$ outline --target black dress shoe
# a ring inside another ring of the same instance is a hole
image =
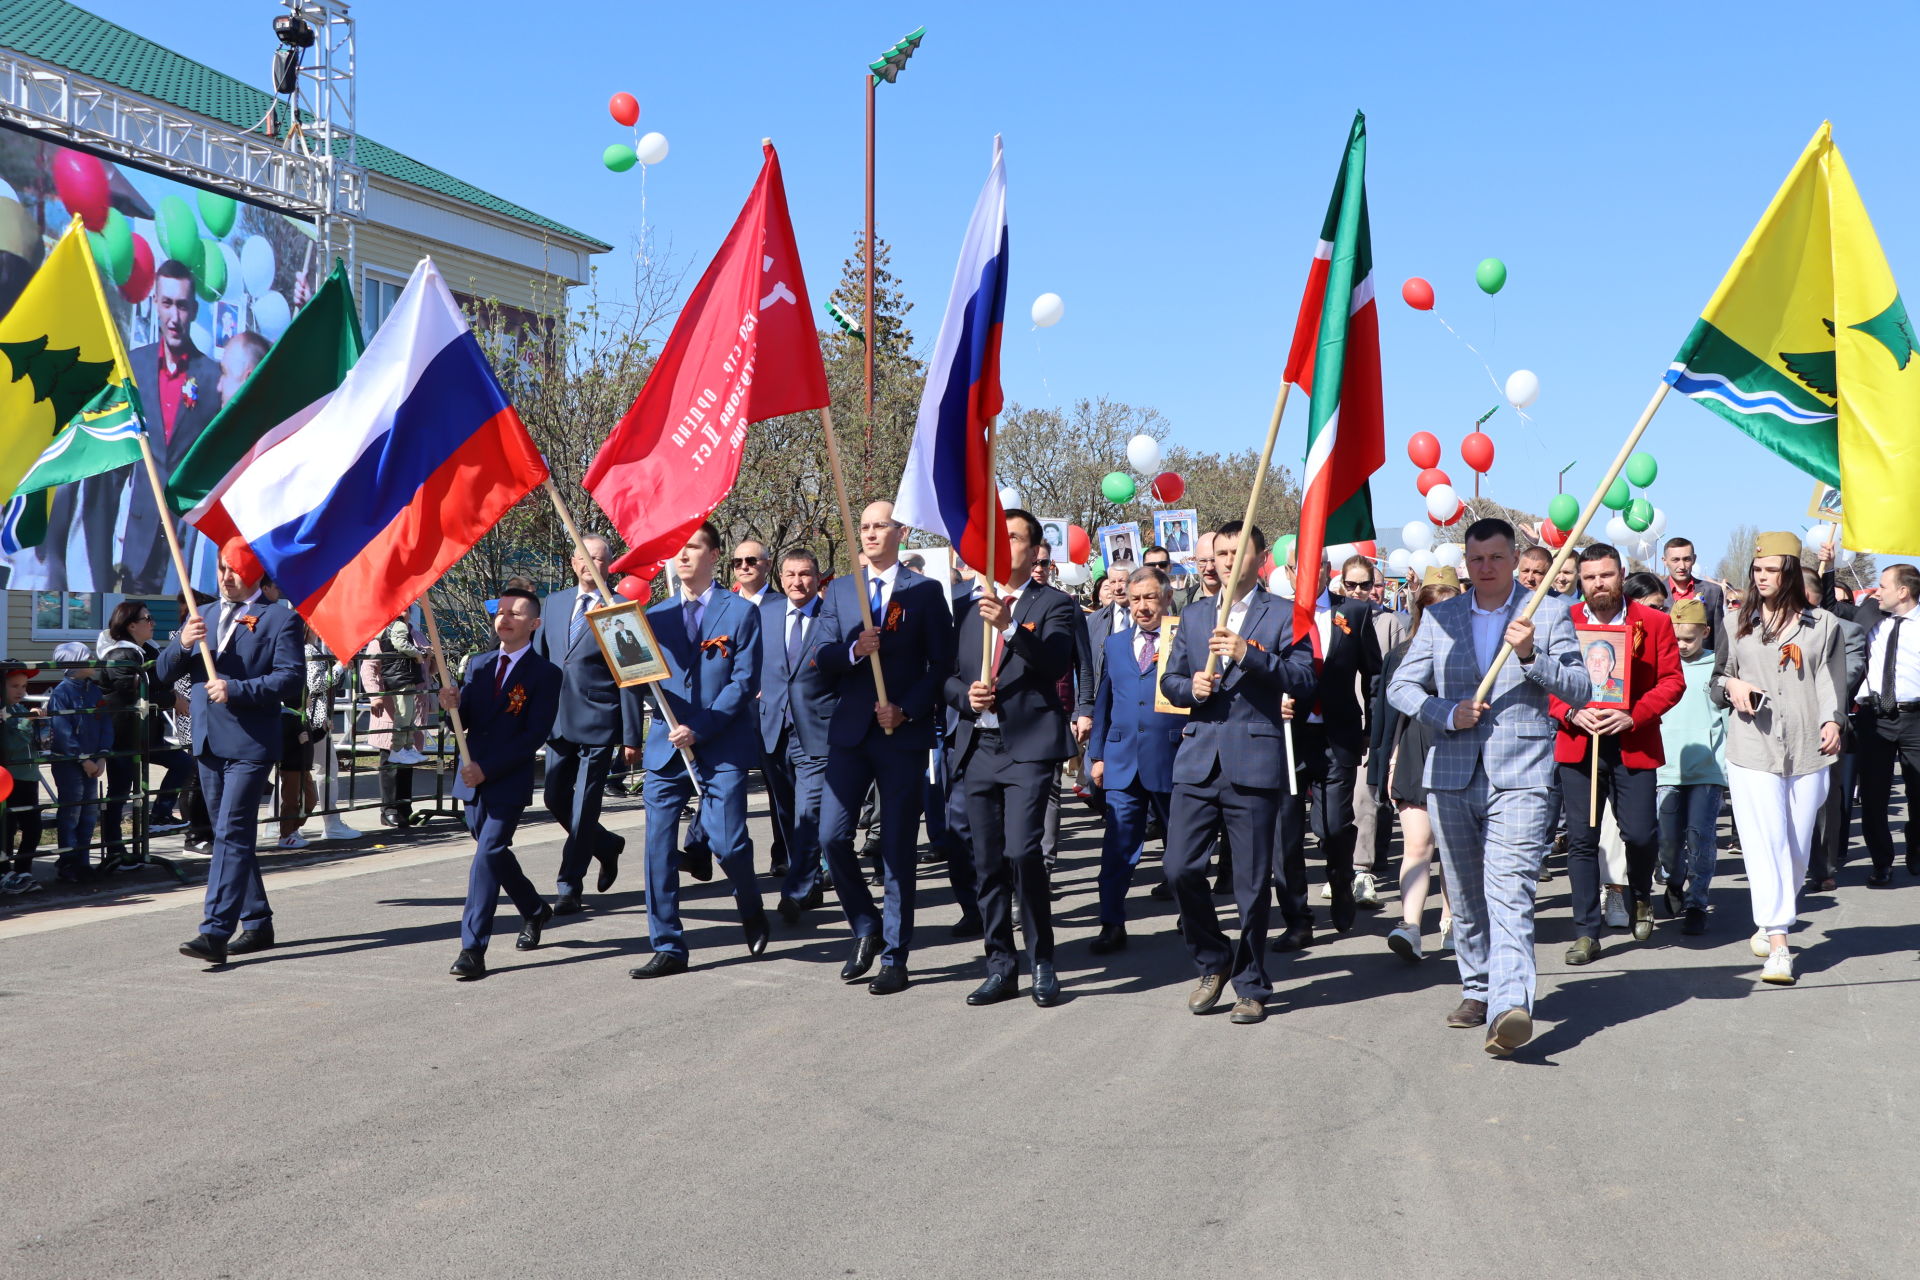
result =
[[[1890,888],[1892,884],[1892,871],[1890,866],[1884,868],[1876,866],[1871,871],[1866,882],[1867,886],[1871,888]]]
[[[1226,897],[1232,895],[1232,886],[1230,881],[1217,878],[1213,883],[1211,892],[1215,896]]]
[[[649,979],[686,972],[689,965],[685,957],[663,952],[656,952],[646,965],[629,970],[629,977],[636,979]]]
[[[824,890],[832,886],[823,873],[816,881],[815,886],[798,904],[802,910],[810,910],[820,908],[824,901]]]
[[[800,918],[802,909],[799,902],[782,894],[778,901],[777,910],[784,922],[790,925],[797,923]]]
[[[1053,965],[1049,963],[1036,963],[1033,968],[1032,981],[1030,992],[1031,998],[1036,1005],[1044,1008],[1053,1007],[1061,1002],[1061,990],[1057,975]]]
[[[710,846],[702,842],[696,844],[690,844],[680,853],[680,868],[694,880],[704,882],[712,880],[714,872],[714,864]]]
[[[907,972],[902,966],[884,965],[868,986],[869,993],[878,996],[894,994],[904,990],[908,984]]]
[[[571,893],[558,896],[552,904],[552,912],[554,916],[564,916],[581,913],[584,909],[580,895]]]
[[[1686,908],[1682,931],[1684,935],[1695,936],[1704,935],[1707,931],[1707,913],[1703,908]]]
[[[1017,975],[995,973],[990,975],[983,983],[966,997],[966,1004],[977,1007],[995,1004],[1016,998],[1019,994]]]
[[[883,949],[883,940],[877,935],[856,937],[851,955],[840,972],[841,980],[851,983],[858,981],[865,977]]]
[[[521,951],[529,951],[537,948],[540,942],[542,927],[553,918],[555,912],[553,906],[543,903],[533,917],[523,919],[523,926],[516,939],[515,948]]]
[[[950,930],[950,937],[957,939],[967,939],[981,937],[984,931],[983,923],[979,915],[964,915]]]
[[[1282,953],[1303,950],[1310,946],[1312,941],[1312,930],[1310,925],[1300,925],[1287,928],[1276,938],[1271,947],[1273,951]]]
[[[182,955],[201,960],[212,966],[224,965],[227,960],[228,948],[226,940],[212,935],[196,934],[193,938],[180,945],[179,950]]]
[[[618,859],[624,851],[626,842],[624,836],[603,831],[601,845],[596,855],[600,867],[596,883],[597,892],[604,893],[609,891],[616,881],[618,873]]]
[[[1152,898],[1159,901],[1171,901],[1174,896],[1170,887],[1163,881],[1154,885],[1149,893]]]
[[[783,859],[778,859],[771,862],[768,869],[768,876],[773,877],[783,877],[787,874],[789,867],[787,862]]]
[[[276,941],[273,929],[270,923],[255,929],[244,929],[229,942],[226,948],[228,954],[244,954],[272,949]]]
[[[458,979],[464,981],[476,980],[485,977],[487,973],[484,956],[484,950],[468,949],[463,948],[448,972]]]
[[[1330,917],[1333,929],[1339,934],[1352,930],[1356,921],[1356,903],[1352,891],[1350,879],[1336,878],[1333,889],[1330,911]]]
[[[750,955],[757,957],[764,955],[770,940],[770,928],[765,914],[762,912],[743,922],[747,949]]]
[[[1123,925],[1103,925],[1098,936],[1089,947],[1094,954],[1109,954],[1126,948],[1128,944],[1127,932]]]

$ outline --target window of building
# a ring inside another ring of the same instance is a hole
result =
[[[93,642],[106,624],[106,619],[122,598],[119,594],[40,591],[33,594],[32,638],[36,640],[79,640]]]
[[[365,286],[362,293],[365,335],[369,338],[379,329],[396,304],[404,288],[404,281],[379,275],[369,270],[365,276]]]

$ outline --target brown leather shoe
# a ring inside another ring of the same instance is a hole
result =
[[[1476,1028],[1486,1024],[1487,1008],[1486,1002],[1464,998],[1459,1005],[1446,1017],[1446,1025],[1451,1028],[1462,1029]]]
[[[1525,1009],[1516,1007],[1505,1010],[1493,1020],[1489,1026],[1485,1047],[1486,1053],[1496,1056],[1506,1056],[1529,1041],[1534,1031],[1530,1015]]]
[[[1189,996],[1187,1004],[1190,1012],[1197,1015],[1206,1014],[1214,1008],[1224,993],[1226,983],[1225,974],[1210,974],[1202,977]]]
[[[1230,1021],[1236,1024],[1255,1024],[1263,1021],[1266,1015],[1266,1006],[1264,1001],[1249,997],[1238,999],[1231,1010]]]

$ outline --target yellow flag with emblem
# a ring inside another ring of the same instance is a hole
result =
[[[0,323],[0,501],[9,497],[58,432],[107,386],[118,364],[123,365],[120,342],[107,309],[83,226],[76,216]]]

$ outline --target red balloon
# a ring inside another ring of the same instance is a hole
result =
[[[1419,474],[1416,482],[1419,493],[1424,497],[1430,489],[1439,484],[1451,484],[1450,478],[1445,472],[1436,467],[1429,467],[1422,470]]]
[[[640,105],[632,94],[622,91],[611,95],[608,107],[610,115],[621,125],[630,127],[636,124],[640,115]]]
[[[1082,565],[1087,564],[1091,557],[1091,541],[1088,532],[1081,526],[1074,524],[1068,527],[1068,558],[1071,563]]]
[[[1466,508],[1464,500],[1456,509],[1452,516],[1448,519],[1434,522],[1443,527],[1450,526],[1458,522],[1462,517],[1465,512]]]
[[[1561,530],[1549,519],[1540,521],[1539,530],[1540,539],[1548,548],[1557,549],[1562,545],[1568,536],[1567,532]]]
[[[61,201],[71,213],[79,214],[88,230],[98,232],[104,230],[110,206],[110,189],[108,175],[104,164],[94,156],[77,151],[63,150],[57,154],[53,167],[56,191]]]
[[[155,258],[151,247],[144,237],[136,233],[132,237],[133,264],[126,282],[119,289],[128,302],[137,304],[146,298],[152,287],[155,279]]]
[[[1435,295],[1432,287],[1428,281],[1419,277],[1411,277],[1403,284],[1402,294],[1404,301],[1414,309],[1424,311],[1431,310],[1435,302]]]
[[[1413,434],[1409,439],[1407,448],[1409,457],[1415,468],[1428,469],[1438,467],[1441,457],[1441,447],[1437,437],[1430,432],[1421,431]]]
[[[1357,541],[1352,544],[1357,552],[1371,558],[1378,558],[1377,542],[1372,540]]]
[[[1495,453],[1494,445],[1490,437],[1484,433],[1477,430],[1464,437],[1461,446],[1461,454],[1463,459],[1473,471],[1484,474],[1490,470],[1493,464]]]
[[[0,800],[4,800],[12,794],[15,785],[10,771],[0,771],[5,776],[0,776]]]
[[[1150,495],[1155,501],[1167,503],[1178,501],[1184,493],[1185,487],[1184,479],[1177,473],[1163,472],[1153,478],[1150,484]]]

